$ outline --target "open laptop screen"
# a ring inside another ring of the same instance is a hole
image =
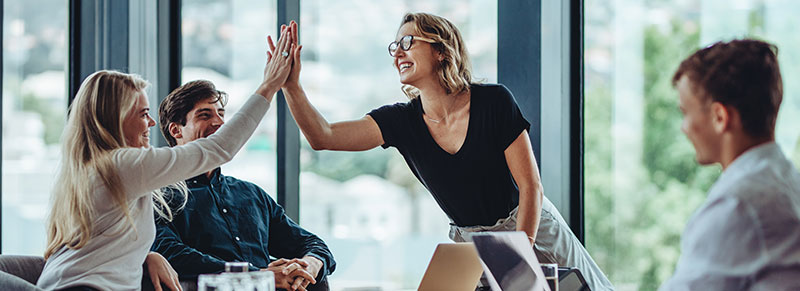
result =
[[[486,232],[473,234],[471,238],[484,265],[487,279],[493,290],[514,291],[533,291],[548,290],[541,268],[526,235],[522,232]]]

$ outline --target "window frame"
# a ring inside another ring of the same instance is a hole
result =
[[[580,241],[584,242],[583,114],[583,0],[572,0],[561,4],[498,1],[498,82],[506,85],[515,95],[523,113],[531,122],[530,138],[542,173],[544,186],[555,191],[545,192],[560,210]],[[137,5],[129,0],[109,0],[89,1],[69,0],[67,85],[68,91],[66,109],[70,105],[83,79],[93,72],[102,69],[113,69],[125,72],[131,68],[131,53],[135,54],[136,69],[151,72],[145,77],[154,82],[154,101],[160,103],[167,94],[180,85],[181,75],[181,15],[182,1],[160,1],[154,5]],[[289,110],[282,92],[278,92],[277,101],[278,118],[277,179],[277,200],[286,210],[288,216],[299,222],[300,201],[299,197],[300,151],[299,130]],[[292,20],[300,22],[300,2],[295,0],[277,0],[278,27]],[[147,35],[156,35],[156,58],[140,58],[148,48],[132,44],[129,38],[132,30]],[[542,81],[547,75],[541,73],[552,68],[559,72],[555,85]],[[156,14],[157,25],[144,27],[141,16]],[[560,22],[556,34],[544,32],[542,23]],[[542,124],[558,124],[558,134],[544,133]],[[542,94],[548,96],[553,92],[557,92],[557,103],[541,99]],[[166,146],[166,141],[157,133],[154,142],[156,146]],[[560,62],[547,61],[552,54],[561,54]],[[0,233],[2,233],[2,199],[0,199]],[[0,4],[0,28],[3,20],[3,8]],[[557,11],[553,18],[547,13]],[[522,62],[533,66],[519,66]],[[0,44],[3,35],[0,29]]]
[[[574,222],[570,227],[583,245],[585,245],[584,180],[584,65],[584,0],[571,0],[569,6],[569,21],[570,25],[569,36],[569,69],[570,103],[569,114],[570,124],[569,131],[570,141],[569,160],[568,164],[571,189],[569,199],[570,211],[570,220]]]
[[[278,142],[277,151],[277,193],[278,203],[284,208],[286,215],[299,224],[300,222],[300,207],[299,186],[300,164],[300,142],[299,129],[290,111],[286,100],[282,90],[278,92],[276,97],[278,122],[277,127],[277,138]],[[280,34],[280,29],[281,25],[289,25],[290,21],[294,20],[300,25],[300,1],[277,0],[277,11],[278,11],[276,36]]]

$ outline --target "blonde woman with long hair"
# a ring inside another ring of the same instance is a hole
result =
[[[148,253],[155,237],[154,210],[165,219],[171,219],[172,213],[159,189],[171,185],[180,192],[187,193],[181,181],[212,169],[230,160],[252,134],[269,107],[273,96],[285,81],[291,68],[291,59],[286,55],[268,58],[262,83],[237,114],[214,134],[182,146],[155,148],[149,146],[149,130],[155,123],[149,114],[148,99],[144,91],[148,83],[137,76],[111,71],[99,71],[87,77],[82,84],[70,108],[70,113],[62,138],[62,154],[61,167],[53,189],[52,205],[47,224],[46,264],[36,286],[48,290],[140,290],[144,263],[157,291],[162,283],[172,290],[181,290],[176,274],[163,257],[155,253]],[[282,29],[278,45],[282,51],[295,52],[288,29]]]
[[[283,88],[290,110],[300,128],[314,150],[361,151],[378,147],[395,147],[402,154],[413,173],[430,192],[451,221],[450,238],[462,242],[471,232],[516,230],[525,232],[540,260],[578,268],[583,272],[592,290],[612,290],[613,286],[573,234],[553,204],[544,196],[539,174],[528,133],[530,124],[522,115],[510,91],[501,84],[478,84],[472,80],[469,56],[459,30],[447,19],[427,13],[409,13],[404,16],[394,41],[388,47],[405,93],[411,101],[381,107],[356,120],[330,123],[312,106],[299,83],[301,45],[294,55],[293,69]],[[297,24],[292,22],[291,28],[296,42]]]

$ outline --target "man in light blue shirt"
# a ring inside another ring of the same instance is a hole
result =
[[[690,219],[681,238],[681,255],[673,277],[661,286],[661,290],[800,290],[800,175],[775,142],[774,128],[782,98],[782,81],[774,45],[754,40],[735,40],[728,42],[721,42],[698,51],[682,62],[672,80],[679,93],[680,108],[684,115],[682,129],[695,148],[697,161],[703,165],[720,163],[724,171],[710,190],[705,202]]]

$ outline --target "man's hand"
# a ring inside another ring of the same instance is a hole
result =
[[[275,287],[288,290],[294,290],[290,288],[294,280],[288,276],[283,274],[284,266],[275,266],[271,265],[261,271],[269,271],[273,272],[274,276],[275,283]]]
[[[306,256],[302,258],[288,259],[280,259],[275,261],[270,264],[268,269],[273,268],[280,268],[282,279],[289,283],[290,287],[280,287],[289,290],[306,290],[307,286],[311,284],[316,284],[316,278],[323,265],[322,261],[312,256]],[[278,274],[276,274],[276,286],[278,279]]]
[[[145,263],[153,286],[156,291],[162,291],[161,284],[165,284],[170,290],[177,291],[182,291],[182,289],[177,274],[166,259],[163,256],[156,252],[151,252],[146,256]]]

